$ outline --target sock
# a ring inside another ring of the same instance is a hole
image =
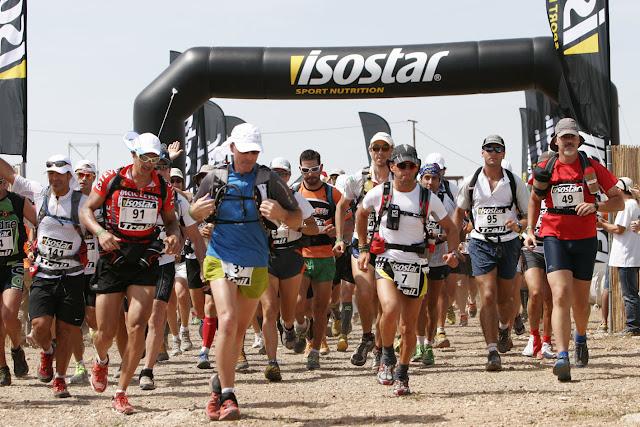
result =
[[[201,353],[203,353],[207,355],[209,354],[210,348],[211,347],[207,347],[203,346],[201,349]]]
[[[232,387],[228,387],[226,388],[222,388],[221,392],[223,392],[220,394],[231,393],[235,393],[235,389]]]
[[[363,333],[362,336],[362,341],[376,340],[375,339],[375,335],[371,332],[367,332],[369,333]]]
[[[425,343],[425,337],[423,336],[418,336],[416,337],[417,339],[417,345],[424,345]]]
[[[568,360],[569,354],[568,356],[568,351],[561,351],[563,352],[558,352],[557,357],[558,359],[563,358],[567,358]]]
[[[342,304],[341,319],[341,334],[347,335],[351,328],[351,324],[353,312],[353,302],[346,302]]]
[[[543,335],[542,342],[545,343],[551,344],[551,336],[549,336],[545,335],[544,337]]]
[[[98,355],[98,357],[96,357],[96,362],[97,360],[98,364],[103,365],[103,366],[108,364],[109,363],[109,359],[108,354],[105,360],[101,360]]]
[[[487,344],[487,350],[489,353],[493,351],[497,351],[497,343],[489,343],[491,344]]]
[[[397,360],[394,349],[392,344],[392,346],[382,348],[382,355],[381,362],[386,365],[388,366],[392,366],[396,364]]]
[[[426,340],[426,345],[429,346],[433,346],[434,342],[434,340],[432,339],[430,340]]]
[[[205,316],[202,333],[203,337],[203,347],[211,348],[215,335],[217,324],[217,317],[211,317]]]
[[[508,329],[509,325],[501,322],[499,322],[499,328],[503,330],[506,329]]]
[[[408,371],[409,365],[407,364],[401,364],[396,368],[395,375],[397,379],[407,379],[408,377]]]
[[[340,319],[341,317],[340,308],[340,304],[338,303],[334,304],[331,304],[330,307],[330,312],[334,319]]]
[[[319,353],[319,350],[317,349],[311,348],[310,353]]]
[[[298,332],[306,331],[308,327],[308,322],[306,318],[305,319],[304,323],[298,323],[297,320],[294,322],[294,326],[297,333]]]
[[[19,351],[21,347],[19,344],[18,346],[14,348],[12,347],[11,346],[11,351],[14,352]]]
[[[45,354],[50,355],[54,353],[54,351],[53,346],[50,345],[49,349],[44,351]]]
[[[66,375],[61,374],[60,375],[57,371],[55,374],[55,378],[63,378],[64,380],[65,376]]]
[[[539,329],[533,329],[533,327],[530,331],[530,334],[535,337],[540,337],[540,334]]]
[[[578,335],[576,332],[575,339],[575,343],[586,343],[587,339],[586,333],[585,335]]]
[[[117,389],[115,393],[116,395],[119,394],[124,394],[125,392],[125,391],[121,389]]]
[[[277,365],[278,364],[277,359],[271,359],[273,360],[268,360],[268,364],[272,365],[275,364]]]
[[[187,333],[188,331],[188,326],[185,326],[181,325],[180,328],[180,334],[181,334],[186,331]]]
[[[445,333],[445,331],[444,327],[437,327],[437,332],[438,334],[443,333]]]

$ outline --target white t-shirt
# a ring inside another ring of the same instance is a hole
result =
[[[429,265],[432,267],[438,267],[446,265],[446,262],[442,258],[448,251],[448,245],[446,241],[438,243],[435,247],[435,251],[431,255]],[[443,218],[437,219],[432,215],[431,215],[430,214],[427,229],[432,230],[434,234],[444,234],[444,230],[437,222]],[[455,210],[456,205],[454,200],[445,192],[442,201],[448,215],[452,215]],[[457,191],[457,187],[450,187],[453,197],[457,196],[453,189]],[[436,195],[438,199],[440,198]]]
[[[483,233],[506,233],[500,236],[500,241],[509,241],[518,237],[517,233],[513,231],[506,232],[505,222],[510,219],[517,222],[516,203],[512,199],[509,179],[507,173],[503,171],[503,176],[492,192],[488,180],[483,169],[478,176],[473,195],[473,212],[474,228],[469,237],[487,241]],[[521,214],[526,218],[529,198],[529,192],[524,182],[515,175],[517,205]],[[462,209],[467,210],[472,206],[469,197],[469,185],[473,175],[465,178],[459,190],[457,200],[457,206]]]
[[[274,240],[274,244],[282,244],[295,241],[302,237],[302,233],[298,231],[289,229],[286,224],[283,223],[279,225],[278,229],[272,231],[272,237]],[[303,221],[312,216],[315,211],[309,202],[303,197],[301,193],[296,191],[294,192],[294,196],[302,213],[302,217]]]
[[[341,180],[340,185],[336,182],[336,187],[342,194],[346,198],[350,200],[358,200],[363,192],[364,185],[367,175],[363,175],[362,170],[350,175],[342,175],[337,178]],[[371,182],[377,186],[384,181],[380,180],[375,174],[375,169],[370,165]],[[354,229],[353,235],[353,239],[358,239],[357,233]],[[371,224],[374,219],[374,217],[370,216],[369,221]],[[391,174],[388,175],[387,181],[391,181]]]
[[[189,209],[190,205],[187,199],[181,194],[174,191],[176,216],[179,223],[181,219],[185,227],[188,227],[196,222],[189,213]],[[163,253],[159,259],[159,265],[163,265],[175,262],[175,255],[168,255]],[[158,215],[157,224],[161,230],[159,237],[160,241],[167,237],[166,232],[161,215]]]
[[[640,207],[634,199],[629,199],[625,201],[624,210],[620,211],[616,216],[614,224],[625,227],[624,233],[620,234],[612,234],[613,236],[609,258],[609,265],[615,267],[640,267],[640,235],[630,230],[630,222],[640,219]]]
[[[407,245],[424,244],[424,227],[422,218],[400,214],[399,230],[391,230],[386,227],[388,210],[382,214],[379,230],[380,236],[388,243]],[[420,214],[420,186],[416,185],[411,192],[401,192],[392,188],[392,197],[390,203],[398,206],[400,210],[417,214]],[[427,258],[420,258],[417,253],[403,251],[395,249],[387,249],[380,257],[402,262],[417,262],[421,264],[428,264]],[[362,206],[366,209],[379,209],[385,185],[378,185],[367,193],[362,202]],[[437,219],[438,221],[447,216],[447,212],[443,204],[435,194],[431,193],[427,215]]]

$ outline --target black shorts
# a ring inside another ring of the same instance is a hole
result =
[[[535,268],[545,269],[546,267],[544,254],[539,253],[532,251],[526,250],[522,250],[524,262],[523,263],[523,271],[527,271],[528,269]]]
[[[12,263],[0,267],[0,295],[4,290],[14,289],[22,292],[24,284],[24,269],[22,261],[18,262]]]
[[[562,270],[571,270],[575,279],[589,281],[592,279],[598,244],[597,237],[575,240],[561,240],[552,236],[547,236],[543,238],[543,242],[546,264],[546,273]]]
[[[85,301],[85,305],[91,307],[95,307],[96,303],[96,293],[91,288],[92,283],[93,281],[94,275],[88,275],[84,275],[85,280],[84,293]]]
[[[160,266],[160,272],[158,280],[156,284],[156,288],[155,299],[163,302],[168,303],[172,293],[174,285],[175,275],[175,263],[171,262]]]
[[[333,280],[333,285],[338,285],[343,280],[350,283],[355,283],[353,276],[352,269],[350,252],[350,248],[348,246],[344,253],[339,257],[335,259],[336,265],[336,273]]]
[[[85,312],[85,303],[84,292],[85,278],[83,274],[73,276],[63,276],[59,278],[49,279],[35,277],[30,289],[29,310],[29,315],[32,320],[39,317],[46,316],[50,316],[74,326],[81,326],[84,320]]]
[[[461,254],[463,259],[459,259],[458,265],[454,268],[451,269],[450,274],[460,274],[469,276],[473,278],[472,272],[470,255],[466,254]]]
[[[204,284],[200,277],[201,268],[200,264],[197,259],[192,259],[188,258],[185,260],[186,264],[187,273],[188,289],[201,289],[204,285]]]
[[[429,272],[428,270],[427,276],[428,280],[445,280],[451,272],[451,268],[447,265],[442,266],[434,267],[429,267]]]
[[[100,258],[97,263],[95,275],[91,288],[97,294],[104,294],[126,292],[127,287],[131,285],[148,286],[156,286],[160,272],[160,268],[157,261],[148,268],[144,269],[137,266],[120,266],[116,267],[104,258]]]
[[[281,280],[285,280],[294,277],[299,274],[302,273],[304,265],[304,259],[300,253],[300,252],[294,249],[280,249],[278,250],[273,250],[269,257],[268,272],[271,275]]]

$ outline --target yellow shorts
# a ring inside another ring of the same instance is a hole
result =
[[[251,276],[249,285],[238,285],[239,292],[246,298],[255,299],[259,298],[267,288],[269,286],[268,271],[268,267],[254,267]],[[222,267],[222,261],[215,257],[209,255],[205,257],[203,264],[203,275],[206,281],[211,282],[220,279],[227,278]],[[213,288],[213,283],[210,284]]]

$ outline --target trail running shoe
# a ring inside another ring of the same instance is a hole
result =
[[[380,348],[375,347],[372,352],[373,357],[372,364],[371,369],[372,367],[373,372],[377,374],[379,367],[381,363],[382,351]]]
[[[53,391],[54,397],[59,398],[67,398],[71,396],[67,388],[67,386],[64,378],[60,377],[58,377],[54,379],[53,384]]]
[[[393,376],[395,365],[388,365],[381,363],[378,370],[377,379],[379,384],[384,385],[392,385],[394,381]]]
[[[341,334],[338,339],[337,344],[336,350],[339,352],[345,352],[348,348],[348,339],[347,335]]]
[[[290,330],[285,327],[283,331],[282,338],[282,344],[289,350],[293,350],[295,346],[296,342],[296,335],[294,327],[293,326]]]
[[[455,312],[453,306],[449,306],[447,310],[446,321],[447,324],[451,325],[455,325],[456,323],[456,317]]]
[[[224,396],[226,397],[222,402],[220,408],[220,412],[219,421],[232,421],[240,419],[240,413],[235,395],[232,393],[230,393],[231,397]]]
[[[76,366],[74,374],[69,380],[69,384],[87,384],[89,381],[89,377],[88,372],[86,368],[83,364],[76,363]]]
[[[498,328],[498,337],[497,348],[500,353],[506,353],[512,349],[513,345],[510,335],[510,329],[502,329]]]
[[[240,372],[245,371],[249,368],[249,363],[246,357],[246,353],[245,352],[243,348],[238,358],[236,365],[236,372]]]
[[[0,367],[0,386],[10,386],[11,384],[11,375],[10,370],[8,366],[3,366],[5,367]]]
[[[434,348],[449,348],[450,346],[450,342],[447,337],[445,332],[438,332],[436,336]]]
[[[181,329],[179,335],[179,349],[181,352],[185,352],[191,350],[193,347],[192,341],[190,339],[190,333],[188,329]]]
[[[417,362],[422,360],[426,347],[424,344],[417,344],[415,349],[414,354],[411,359],[412,362]]]
[[[38,378],[41,382],[46,383],[50,382],[53,378],[54,375],[52,366],[53,362],[54,355],[53,353],[49,355],[41,351],[40,355],[41,359],[37,375]]]
[[[14,373],[18,378],[25,377],[29,371],[29,367],[25,357],[25,353],[22,347],[18,347],[17,349],[11,349],[11,354],[14,366]]]
[[[341,319],[334,319],[332,322],[331,328],[332,336],[335,337],[340,335],[341,331]]]
[[[119,366],[114,373],[113,376],[114,379],[117,380],[120,378],[121,372],[121,366]]]
[[[272,382],[278,382],[282,380],[282,378],[280,368],[277,362],[278,361],[270,361],[266,367],[265,370],[264,374],[266,379]]]
[[[154,377],[152,369],[142,369],[139,376],[139,383],[140,389],[145,390],[154,390],[155,388]]]
[[[405,379],[395,379],[393,383],[393,394],[396,396],[402,396],[411,394],[411,392],[409,386],[409,379],[407,378]]]
[[[312,348],[312,343],[310,340],[306,340],[306,346],[303,355],[303,357],[306,361],[306,359],[313,347]]]
[[[553,370],[553,374],[557,376],[559,382],[566,382],[571,381],[570,364],[568,357],[564,357],[562,358],[558,358],[554,365]]]
[[[211,366],[208,353],[204,352],[201,351],[198,356],[198,361],[196,367],[199,369],[211,369]]]
[[[310,351],[306,358],[306,369],[309,370],[313,370],[318,369],[320,368],[319,357],[319,352],[314,351]]]
[[[539,358],[550,359],[555,359],[556,355],[553,349],[551,344],[543,341],[540,352],[539,351],[538,356]]]
[[[586,342],[582,343],[575,343],[574,363],[577,368],[583,368],[588,365],[589,357],[588,347]]]
[[[534,341],[535,339],[533,335],[530,335],[527,344],[523,350],[522,355],[526,357],[532,357],[535,355],[534,348]]]
[[[461,314],[460,315],[459,326],[464,327],[468,326],[468,323],[469,315],[465,313]]]
[[[254,337],[254,343],[252,344],[252,348],[257,349],[261,349],[259,348],[264,347],[264,341],[263,337],[261,333],[257,333]]]
[[[296,337],[296,341],[293,349],[295,353],[300,354],[304,352],[307,345],[306,337],[307,331],[307,329],[305,329],[301,330],[295,331]]]
[[[477,304],[474,302],[469,302],[467,305],[467,311],[470,317],[475,318],[477,314]]]
[[[92,367],[91,379],[90,379],[93,390],[100,393],[104,392],[107,387],[108,381],[108,361],[106,365],[99,364],[97,360],[94,360],[94,363]]]
[[[502,371],[501,360],[499,353],[494,350],[488,353],[487,362],[485,366],[486,371],[493,372]]]
[[[134,410],[132,406],[129,404],[128,399],[125,392],[116,392],[112,399],[112,408],[116,411],[125,415],[133,414]]]
[[[350,361],[353,365],[358,366],[365,366],[368,354],[373,348],[375,345],[375,340],[373,336],[367,337],[363,336],[362,340],[355,351],[351,356]]]
[[[433,349],[431,345],[425,345],[425,350],[422,358],[422,362],[423,366],[433,366],[435,363],[435,359]]]
[[[321,355],[328,355],[330,352],[330,350],[326,340],[326,337],[324,337],[321,342],[320,348],[319,351]]]
[[[514,332],[519,336],[525,333],[526,329],[521,314],[518,314],[515,319],[514,321],[513,328]]]
[[[221,393],[221,386],[217,373],[211,376],[209,383],[211,394],[205,408],[205,412],[210,421],[215,421],[219,420],[220,415]]]
[[[162,351],[158,353],[156,360],[157,362],[161,362],[168,361],[170,357],[169,358],[169,354],[165,351]]]
[[[172,336],[169,350],[169,354],[171,357],[175,357],[182,354],[182,350],[180,349],[181,343],[181,341],[179,337],[173,337]]]

